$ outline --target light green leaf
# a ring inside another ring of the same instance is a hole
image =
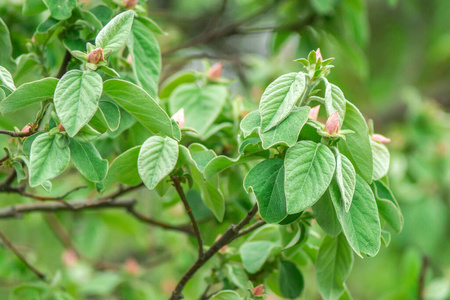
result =
[[[333,149],[336,159],[336,168],[335,177],[341,194],[341,198],[344,203],[345,211],[348,212],[350,208],[355,188],[356,180],[356,174],[354,168],[352,164],[347,157],[341,154],[337,148],[333,147]]]
[[[22,10],[22,14],[25,16],[30,16],[38,14],[46,10],[48,8],[47,7],[43,1],[44,0],[25,0],[23,4]]]
[[[380,181],[374,181],[373,188],[379,213],[394,230],[398,233],[400,233],[403,227],[404,223],[404,219],[399,206],[395,198],[389,188],[385,184]]]
[[[79,142],[81,143],[85,143],[92,142],[98,139],[101,135],[101,134],[90,126],[89,125],[85,125],[75,136],[74,139]]]
[[[150,95],[141,88],[130,82],[118,79],[112,79],[104,82],[103,92],[111,98],[125,110],[133,116],[146,128],[155,133],[160,132],[168,136],[175,138],[173,131],[171,120],[165,111],[152,99]]]
[[[225,291],[221,291],[210,298],[212,300],[242,300],[242,299],[237,292],[230,290],[223,290]]]
[[[248,280],[248,277],[246,273],[243,268],[233,263],[228,263],[230,264],[226,264],[226,268],[228,277],[233,284],[240,288],[245,289],[246,289]]]
[[[281,123],[290,113],[299,99],[305,91],[306,83],[305,74],[301,72],[297,73],[291,73],[283,75],[270,84],[266,89],[263,94],[260,102],[259,109],[261,116],[261,128],[262,132],[266,132]]]
[[[154,33],[164,35],[168,35],[168,33],[164,32],[158,24],[150,18],[148,17],[140,16],[139,15],[138,20],[150,30]]]
[[[290,299],[299,297],[304,287],[304,279],[302,274],[295,264],[289,261],[280,261],[278,283],[281,294],[285,297]]]
[[[159,46],[157,41],[153,35],[152,31],[139,19],[134,19],[127,45],[131,55],[133,72],[138,81],[138,84],[154,98],[156,99],[161,67],[161,56]]]
[[[155,188],[158,183],[172,171],[176,164],[178,156],[178,145],[176,141],[168,137],[164,138],[157,136],[153,136],[148,139],[145,142],[142,146],[139,154],[138,163],[138,169],[140,177],[146,186],[151,190]]]
[[[287,216],[286,203],[286,199],[284,191],[284,161],[281,159],[269,159],[261,162],[253,168],[250,171],[245,178],[244,183],[244,187],[248,192],[253,191],[255,194],[261,216],[267,223],[277,223],[283,220]]]
[[[345,140],[340,140],[338,144],[340,150],[353,164],[358,175],[361,175],[366,182],[371,183],[373,171],[372,152],[368,131],[368,127],[364,118],[358,109],[351,103],[347,101],[346,110],[346,116],[343,125],[343,129],[348,129],[353,131],[356,133],[347,135]]]
[[[129,36],[133,22],[134,16],[134,11],[129,10],[119,14],[112,19],[98,34],[95,40],[96,47],[101,47],[106,52],[110,51],[115,52],[121,49],[127,40]]]
[[[390,155],[388,150],[385,145],[379,143],[371,140],[371,144],[373,159],[373,174],[372,176],[373,180],[378,180],[382,178],[387,175],[389,169],[390,159]]]
[[[263,149],[268,149],[276,145],[281,144],[291,147],[296,143],[301,130],[304,125],[308,119],[310,108],[306,106],[299,108],[294,108],[290,114],[290,115],[277,126],[263,133],[260,132],[262,143]]]
[[[34,141],[31,147],[29,171],[29,181],[31,188],[40,185],[49,180],[61,174],[66,168],[70,160],[70,151],[68,147],[64,148],[60,148],[56,141],[58,135],[40,134]]]
[[[382,243],[386,246],[384,247],[388,247],[390,243],[391,239],[391,233],[389,231],[381,230],[381,239]]]
[[[338,111],[340,128],[341,128],[345,118],[346,108],[346,100],[343,93],[340,88],[333,84],[330,84],[324,77],[324,80],[326,87],[324,99],[325,99],[325,105],[327,116],[330,116],[334,111]]]
[[[326,146],[310,141],[300,141],[292,147],[286,152],[285,163],[285,190],[287,201],[287,209],[289,214],[297,213],[306,209],[313,205],[323,194],[329,185],[333,176],[335,169],[335,159],[332,152]]]
[[[50,10],[51,14],[55,19],[62,20],[69,18],[72,14],[73,7],[74,9],[76,5],[76,0],[43,0],[45,4],[48,8]]]
[[[104,189],[106,189],[113,184],[117,182],[125,184],[132,186],[138,185],[141,181],[138,170],[138,159],[141,146],[136,146],[124,152],[120,155],[112,162],[110,166],[106,177],[103,182]]]
[[[73,138],[69,146],[70,150],[71,160],[75,166],[86,179],[94,182],[98,182],[102,181],[105,177],[107,173],[108,167],[108,161],[102,158],[95,147],[90,143],[80,143]]]
[[[330,236],[335,237],[342,231],[341,226],[337,217],[335,209],[330,197],[328,190],[323,195],[312,207],[314,214],[315,219],[322,229]]]
[[[183,107],[185,116],[185,127],[192,128],[197,131],[199,135],[205,134],[208,129],[221,112],[227,98],[228,92],[226,87],[219,85],[208,85],[201,87],[195,84],[184,84],[177,87],[171,95],[169,101],[169,105],[171,114],[177,113],[176,112]]]
[[[261,124],[261,118],[259,110],[256,110],[249,113],[241,120],[240,124],[240,128],[243,133],[243,137],[245,138],[252,134]]]
[[[56,87],[58,83],[58,79],[54,78],[45,78],[32,82],[23,84],[12,93],[4,100],[0,104],[0,111],[4,114],[10,113],[34,103],[46,100],[53,98]]]
[[[346,213],[343,202],[340,196],[340,192],[336,182],[333,180],[330,186],[329,190],[331,198],[344,233],[350,245],[357,255],[362,256],[363,253],[370,257],[375,256],[378,252],[380,248],[380,242],[381,232],[380,223],[377,206],[372,191],[366,182],[357,174],[356,181],[355,192],[353,197],[352,204],[348,213]]]
[[[326,235],[320,247],[316,260],[316,278],[319,291],[323,298],[327,300],[337,300],[345,291],[345,285],[344,283],[348,277],[352,268],[353,260],[353,254],[350,247],[343,234],[341,234],[336,238],[332,238]]]
[[[102,78],[97,73],[90,71],[71,70],[65,74],[57,84],[54,96],[54,103],[57,115],[69,136],[73,137],[81,128],[87,124],[97,111],[99,101],[102,91]]]
[[[160,99],[168,98],[177,87],[183,84],[188,83],[195,83],[198,78],[197,74],[195,72],[187,70],[183,70],[183,71],[177,73],[173,75],[166,80],[164,82],[161,88],[160,93]]]
[[[104,119],[106,124],[110,130],[114,132],[115,131],[119,128],[121,117],[121,115],[119,107],[114,103],[110,101],[100,101],[99,104],[99,109]]]
[[[13,72],[15,66],[15,62],[12,58],[12,46],[10,37],[10,33],[7,26],[6,25],[2,19],[0,17],[0,50],[1,48],[0,55],[0,66],[4,67],[11,72]],[[0,85],[2,84],[2,80],[1,77],[3,72],[0,67]]]
[[[238,157],[233,159],[226,156],[221,155],[216,157],[209,162],[204,171],[204,175],[207,179],[212,177],[232,166],[244,163],[250,161],[259,160],[265,158],[264,153],[256,153],[252,155],[241,155]]]
[[[260,270],[261,268],[270,256],[272,251],[277,244],[267,241],[252,241],[244,243],[241,247],[239,251],[244,267],[249,273],[253,274]]]
[[[200,172],[203,172],[206,166],[210,161],[216,157],[216,155],[213,150],[207,149],[204,145],[196,143],[192,143],[194,144],[189,145],[189,151],[192,158],[195,162],[195,166],[197,167]]]
[[[0,64],[0,85],[2,85],[6,87],[10,90],[13,91],[16,89],[12,76],[8,70],[2,66]]]

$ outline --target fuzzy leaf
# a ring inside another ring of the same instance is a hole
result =
[[[129,10],[119,14],[112,19],[98,34],[95,40],[96,47],[101,47],[107,53],[108,51],[115,52],[121,49],[127,40],[129,36],[133,22],[134,16],[134,11]]]
[[[70,149],[71,160],[83,176],[87,179],[93,182],[98,182],[102,181],[105,177],[107,173],[108,167],[108,161],[102,158],[92,143],[81,143],[74,139],[70,143],[69,147]]]

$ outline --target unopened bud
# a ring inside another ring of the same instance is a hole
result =
[[[316,51],[316,60],[322,62],[323,62],[323,60],[320,49],[319,47]]]
[[[87,55],[87,61],[90,63],[95,64],[99,64],[97,63],[104,60],[103,50],[101,47],[93,50]]]
[[[134,9],[138,3],[140,1],[136,0],[123,0],[124,5],[126,9]]]
[[[336,111],[331,114],[326,122],[325,126],[325,130],[328,134],[333,135],[339,132],[339,116],[337,111]]]
[[[58,129],[60,132],[64,132],[65,130],[65,129],[61,123],[58,125]]]
[[[389,143],[392,140],[388,138],[383,136],[384,135],[377,134],[373,134],[372,136],[372,140],[383,144]]]
[[[262,296],[263,294],[263,284],[261,284],[253,288],[253,294],[256,296]]]
[[[71,249],[68,249],[64,251],[62,255],[62,260],[65,266],[66,265],[68,267],[74,267],[78,262],[78,257],[75,251]]]
[[[23,127],[21,131],[23,133],[29,133],[31,129],[30,125],[27,125]]]
[[[184,109],[182,108],[176,112],[171,118],[177,122],[179,127],[181,128],[183,127],[185,123],[185,120]]]
[[[141,269],[137,261],[133,258],[130,258],[126,260],[125,265],[126,272],[132,275],[137,275],[140,273]]]
[[[223,63],[221,62],[214,64],[208,71],[207,75],[209,79],[213,80],[217,80],[217,79],[221,78],[223,70]]]
[[[311,109],[308,116],[309,118],[316,121],[317,120],[320,108],[320,105],[316,106],[312,108]]]

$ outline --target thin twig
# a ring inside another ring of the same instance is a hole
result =
[[[12,131],[6,130],[0,130],[0,134],[8,135],[12,137],[27,137],[32,135],[36,133],[38,131],[21,132]]]
[[[204,253],[203,248],[203,242],[199,228],[196,220],[191,209],[180,182],[179,178],[175,176],[170,177],[172,178],[173,184],[183,203],[185,207],[185,209],[191,221],[194,231],[196,237],[198,242],[198,257],[200,258],[203,254]]]
[[[237,237],[240,237],[249,233],[262,226],[266,224],[267,223],[263,220],[258,220],[258,221],[244,229],[240,230]]]
[[[0,237],[4,243],[27,267],[29,269],[41,280],[45,281],[45,275],[30,263],[18,250],[12,243],[4,234],[1,230],[0,233]]]
[[[80,253],[76,247],[75,246],[69,234],[56,217],[53,213],[46,213],[45,212],[44,217],[51,230],[52,230],[54,234],[65,248],[69,249],[75,252],[75,254],[79,257],[81,257]]]

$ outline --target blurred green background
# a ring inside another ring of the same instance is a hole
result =
[[[401,234],[393,233],[390,246],[382,249],[376,258],[357,259],[348,283],[354,299],[417,299],[420,274],[425,274],[425,299],[450,299],[450,1],[443,0],[150,0],[145,4],[149,14],[169,35],[158,37],[163,55],[162,82],[178,71],[185,69],[203,70],[205,60],[213,63],[223,60],[226,78],[233,79],[232,94],[241,94],[249,111],[255,108],[265,87],[279,75],[302,68],[294,59],[306,56],[311,50],[320,48],[323,56],[336,58],[329,80],[341,87],[347,99],[357,104],[365,116],[375,120],[375,131],[392,139],[388,145],[391,155],[390,182],[405,217],[405,225]],[[33,214],[17,220],[0,220],[0,226],[27,257],[47,273],[55,274],[55,284],[63,280],[68,290],[82,298],[95,299],[147,299],[165,299],[182,273],[195,259],[195,243],[183,235],[147,227],[119,211],[93,211],[80,214],[60,213],[56,216],[72,236],[78,249],[92,260],[114,262],[94,267],[84,261],[71,266],[70,255],[55,237],[48,224],[54,216]],[[10,29],[15,59],[25,52],[37,25],[46,18],[46,13],[24,19],[21,13],[22,0],[0,0],[0,16]],[[34,279],[32,274],[3,246],[0,250],[0,299],[7,299],[12,289],[22,282]],[[156,194],[139,192],[141,210],[178,224],[188,222],[183,210],[173,205],[174,193],[160,199]],[[51,43],[45,57],[50,74],[55,74],[64,51],[57,43]],[[0,128],[22,128],[33,116],[34,110],[19,112],[15,119],[0,119]],[[305,277],[313,282],[305,288],[303,299],[320,299],[314,287],[312,270],[305,269]],[[199,290],[207,273],[203,269],[186,289],[186,296]],[[54,186],[66,190],[81,178],[70,174],[62,179],[55,180]],[[1,207],[16,203],[32,203],[30,199],[1,194]],[[39,78],[40,67],[36,65],[20,76],[18,84]],[[210,244],[229,224],[219,225],[204,238]],[[89,6],[95,6],[97,1],[82,0]],[[134,259],[139,262],[140,272],[135,272]],[[86,196],[80,191],[74,198]],[[1,136],[1,144],[9,140]]]

